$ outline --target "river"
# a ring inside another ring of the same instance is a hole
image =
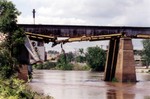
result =
[[[150,74],[146,73],[137,73],[137,80],[140,82],[134,83],[121,83],[105,82],[102,80],[104,75],[103,73],[99,73],[87,71],[69,71],[51,70],[34,70],[32,83],[29,83],[29,84],[33,90],[35,90],[38,92],[43,93],[43,94],[52,96],[56,99],[150,99]]]

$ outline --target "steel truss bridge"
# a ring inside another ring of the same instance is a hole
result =
[[[67,25],[55,25],[29,24],[18,24],[18,26],[24,29],[27,36],[32,40],[41,41],[46,43],[51,42],[53,42],[53,46],[54,46],[61,43],[65,43],[79,41],[95,41],[106,40],[110,40],[109,47],[109,49],[107,53],[107,59],[105,69],[105,75],[104,80],[107,81],[112,81],[115,77],[118,81],[123,82],[128,82],[128,81],[132,82],[136,82],[136,77],[134,60],[133,47],[132,42],[132,38],[139,39],[149,39],[150,37],[150,27],[140,27],[120,26],[87,26]],[[59,37],[67,37],[67,39],[63,40],[58,40],[57,38]]]

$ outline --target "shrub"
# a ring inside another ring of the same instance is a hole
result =
[[[87,62],[87,64],[91,67],[93,71],[104,71],[104,69],[106,58],[106,54],[104,50],[97,46],[95,47],[89,47],[87,50],[86,56]]]
[[[0,99],[53,99],[52,97],[48,96],[44,98],[43,98],[44,96],[40,94],[39,94],[36,92],[31,91],[27,85],[25,85],[25,83],[21,80],[14,78],[12,78],[8,80],[0,80]]]
[[[113,82],[118,82],[117,78],[113,78],[112,81]]]
[[[39,69],[51,69],[56,67],[56,63],[54,62],[50,62],[48,61],[46,62],[33,65],[34,68]]]
[[[70,63],[69,62],[69,61],[65,54],[61,54],[63,55],[60,55],[60,57],[57,62],[57,68],[56,66],[57,69],[66,70],[72,70],[73,69],[73,65]]]

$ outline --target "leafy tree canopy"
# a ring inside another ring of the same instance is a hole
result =
[[[0,73],[3,78],[8,78],[12,76],[14,72],[18,70],[17,68],[19,61],[20,57],[21,49],[24,45],[24,41],[25,35],[23,30],[18,27],[17,22],[17,16],[20,15],[20,12],[16,9],[14,4],[10,1],[6,0],[0,0],[0,32],[6,34],[6,40],[0,44]]]
[[[16,9],[14,4],[10,1],[5,0],[1,0],[0,3],[0,30],[4,33],[8,33],[16,31],[17,27],[16,23],[17,21],[17,16],[20,15],[20,12]]]
[[[106,54],[104,50],[97,46],[95,47],[91,47],[87,48],[87,52],[86,56],[87,60],[87,64],[91,67],[93,71],[103,71],[104,69],[106,58]]]
[[[63,70],[72,70],[73,69],[73,65],[69,63],[70,60],[68,58],[66,54],[61,54],[57,62],[57,68]]]
[[[145,65],[149,65],[150,63],[150,40],[148,39],[146,39],[142,41],[143,45],[143,50],[142,57],[145,63]]]
[[[24,39],[25,35],[23,30],[18,27],[17,22],[17,16],[20,15],[20,12],[16,9],[14,4],[10,1],[5,0],[1,0],[0,3],[0,32],[7,34],[7,38],[5,44],[5,48],[9,50],[10,51],[12,56],[18,58],[19,52],[20,49],[21,51],[21,47],[23,43],[24,45]]]

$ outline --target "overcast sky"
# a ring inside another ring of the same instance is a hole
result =
[[[15,4],[17,9],[22,13],[18,18],[18,23],[24,23],[28,24],[29,23],[33,23],[32,12],[33,9],[37,10],[36,11],[36,24],[50,24],[79,25],[86,25],[111,26],[143,26],[150,27],[150,0],[10,0]],[[79,42],[67,44],[64,45],[64,47],[67,52],[72,50],[76,50],[81,47],[86,48],[86,47],[98,45],[99,46],[104,45],[104,47],[109,43],[108,42],[102,41],[100,42],[91,42],[93,43],[85,42],[79,43]],[[137,49],[142,49],[142,45],[140,40],[136,40],[132,43],[134,43],[134,48]],[[46,46],[46,50],[52,50],[51,45],[49,44],[47,45]],[[60,46],[57,46],[53,48],[59,51],[61,51]]]

